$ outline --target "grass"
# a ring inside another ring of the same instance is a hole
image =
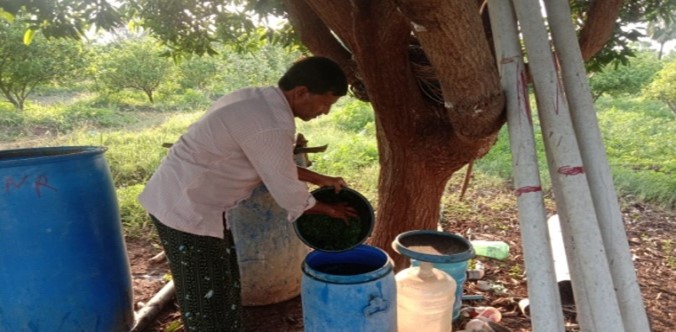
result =
[[[626,97],[612,101],[602,98],[597,105],[597,116],[615,186],[619,194],[624,196],[631,195],[643,201],[655,203],[661,206],[672,209],[676,207],[676,122],[665,106],[657,107],[655,102],[636,97],[632,98]],[[512,168],[507,128],[503,126],[496,144],[486,156],[476,161],[475,168],[477,172],[507,180],[511,178]],[[547,170],[546,159],[538,119],[533,119],[540,176],[543,188],[547,190],[551,190],[551,182]]]
[[[667,265],[672,269],[676,269],[676,256],[673,255],[674,245],[673,241],[671,240],[666,240],[662,242],[663,252],[667,253],[666,255],[667,257],[666,262],[667,260]]]

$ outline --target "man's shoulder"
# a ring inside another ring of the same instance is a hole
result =
[[[218,101],[224,100],[234,102],[245,100],[254,100],[265,99],[267,95],[274,91],[276,88],[272,86],[265,87],[252,87],[244,88],[233,91],[228,94],[221,97]]]

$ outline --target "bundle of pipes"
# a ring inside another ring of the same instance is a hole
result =
[[[566,0],[544,0],[555,51],[554,56],[544,22],[543,11],[538,0],[505,1],[501,0],[488,0],[489,8],[502,84],[507,96],[508,125],[513,162],[514,181],[518,203],[526,268],[528,272],[528,290],[531,307],[531,317],[534,331],[565,331],[560,299],[550,245],[537,162],[528,97],[527,78],[519,41],[518,20],[525,45],[531,74],[536,93],[537,106],[547,158],[548,167],[554,192],[564,240],[577,308],[579,323],[583,331],[650,331],[649,325],[632,261],[621,215],[597,121],[579,46],[572,23],[569,5]],[[562,71],[556,70],[557,59]]]

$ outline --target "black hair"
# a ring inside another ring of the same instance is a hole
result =
[[[335,96],[343,96],[347,94],[347,80],[344,73],[338,64],[329,58],[314,56],[305,58],[294,63],[278,81],[278,85],[282,90],[287,91],[299,86],[306,86],[311,94],[325,94],[330,92]]]

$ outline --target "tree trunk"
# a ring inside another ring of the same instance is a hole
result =
[[[19,101],[13,97],[11,91],[7,88],[0,86],[0,89],[3,93],[8,102],[14,106],[17,109],[21,111],[23,110],[23,103],[19,103]]]
[[[416,159],[405,151],[396,148],[391,150],[391,159],[385,163],[381,163],[381,169],[379,181],[379,197],[376,230],[370,242],[374,245],[386,250],[395,263],[395,270],[398,271],[408,267],[408,259],[392,250],[391,244],[397,235],[407,231],[420,229],[431,230],[437,229],[440,213],[440,198],[443,194],[448,177],[446,173],[451,172],[440,173],[431,171],[425,160]],[[406,167],[396,167],[403,165]]]
[[[144,91],[146,94],[151,104],[155,103],[154,102],[153,95],[153,91],[151,90],[144,90]]]

